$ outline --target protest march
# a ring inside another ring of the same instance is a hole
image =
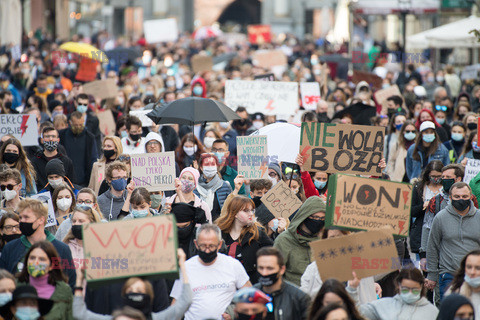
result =
[[[461,65],[442,59],[449,49],[424,49],[439,56],[440,62],[391,60],[396,51],[365,36],[361,62],[350,47],[354,41],[335,42],[281,32],[268,24],[249,24],[234,32],[228,29],[201,37],[178,27],[176,18],[144,21],[141,38],[128,35],[117,37],[100,28],[89,38],[77,30],[66,40],[46,30],[24,33],[20,44],[0,43],[0,319],[34,320],[87,319],[150,320],[166,319],[269,320],[480,320],[480,143],[478,137],[480,106],[480,84],[475,57]]]

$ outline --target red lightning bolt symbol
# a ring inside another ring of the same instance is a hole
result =
[[[265,163],[260,167],[261,173],[261,177],[263,177],[266,170],[267,170],[267,165],[266,167]]]
[[[307,156],[308,151],[312,148],[310,146],[306,146],[303,150],[300,155],[302,156],[302,158],[308,157]]]
[[[337,224],[341,215],[340,208],[340,207],[336,206],[338,207],[335,207],[335,214],[337,217],[336,223],[337,221]]]
[[[23,115],[22,120],[22,125],[21,123],[20,129],[22,130],[21,137],[23,137],[24,133],[25,133],[27,128],[29,127],[26,125],[30,115]]]
[[[398,222],[399,228],[399,234],[402,234],[403,228],[404,230],[405,221],[400,221]]]
[[[270,100],[267,105],[265,109],[269,111],[271,111],[275,109],[276,108],[272,106],[273,102],[273,100]]]
[[[410,193],[409,191],[403,191],[403,196],[405,204],[404,202],[405,205],[407,201],[408,201]]]

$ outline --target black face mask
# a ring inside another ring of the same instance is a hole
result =
[[[461,212],[465,211],[470,205],[470,199],[461,199],[457,200],[452,200],[452,206],[456,209]]]
[[[5,152],[3,156],[4,163],[5,162],[9,164],[14,164],[19,158],[19,154],[15,153]]]
[[[217,251],[212,251],[208,253],[204,251],[198,250],[198,255],[203,262],[206,263],[210,263],[216,259],[217,257]]]
[[[276,283],[278,279],[278,272],[266,276],[262,276],[259,272],[258,280],[258,284],[259,283],[263,286],[270,286]]]
[[[131,140],[136,142],[137,141],[141,138],[141,134],[130,134],[130,136]]]
[[[10,101],[8,101],[4,103],[4,108],[8,110],[8,109],[12,109],[12,102]]]
[[[255,208],[261,207],[259,206],[262,204],[261,197],[255,196],[257,197],[253,197],[252,199],[255,205]]]
[[[76,239],[81,240],[83,239],[82,229],[82,225],[72,225],[72,226],[71,230],[73,235]]]
[[[7,243],[13,240],[17,239],[22,235],[20,234],[13,234],[9,235],[3,234],[2,237],[3,241]]]
[[[471,122],[473,123],[468,123],[467,126],[468,129],[472,131],[472,130],[476,130],[477,128],[477,123]]]
[[[152,312],[152,308],[151,299],[149,295],[140,293],[127,293],[123,299],[123,301],[125,305],[133,308],[142,312],[145,316],[149,316]]]
[[[257,313],[259,314],[249,315],[237,312],[237,317],[234,319],[239,320],[260,320],[264,319],[263,314],[263,312]]]
[[[192,221],[189,225],[182,228],[178,227],[177,228],[178,239],[181,241],[183,240],[187,240],[190,237],[195,226],[195,225]]]
[[[24,235],[27,237],[32,235],[38,229],[33,229],[33,223],[24,222],[20,222],[19,224],[19,228],[23,236]]]
[[[109,150],[104,150],[103,152],[106,159],[110,159],[115,153],[115,150],[113,149]]]
[[[317,220],[309,218],[308,218],[303,221],[306,228],[314,235],[318,234],[323,228],[325,224],[325,220]]]
[[[442,179],[442,185],[445,192],[448,193],[451,187],[455,182],[455,179],[451,178],[453,179]]]

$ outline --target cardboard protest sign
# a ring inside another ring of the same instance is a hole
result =
[[[175,160],[174,151],[159,153],[131,154],[131,163],[132,179],[135,181],[136,187],[145,187],[149,192],[156,191],[174,190],[175,188],[174,184],[175,178]]]
[[[269,161],[267,146],[267,136],[238,136],[237,141],[238,174],[243,176],[247,179],[266,179],[268,175],[268,159]]]
[[[285,66],[288,62],[287,57],[282,50],[258,50],[253,54],[252,61],[255,66],[266,68],[270,68],[276,66]]]
[[[466,183],[469,183],[480,171],[480,160],[478,160],[469,158],[468,157],[467,162],[465,169],[465,173],[463,181]]]
[[[0,137],[8,134],[13,136],[21,142],[22,146],[29,146],[38,145],[38,134],[36,116],[29,114],[0,114]]]
[[[362,81],[365,81],[371,86],[375,89],[380,89],[382,88],[383,80],[382,78],[372,73],[367,72],[363,71],[355,70],[353,72],[352,81],[355,85]]]
[[[40,201],[48,208],[48,216],[47,221],[45,227],[57,226],[59,225],[57,222],[54,209],[51,194],[49,191],[30,196],[30,198],[39,200]]]
[[[154,125],[154,122],[146,115],[151,112],[153,111],[150,109],[146,109],[148,110],[139,110],[131,111],[128,113],[132,116],[135,116],[139,118],[142,123],[142,127],[150,127]]]
[[[340,281],[347,281],[353,279],[352,272],[355,272],[358,278],[363,278],[379,274],[392,272],[402,268],[390,228],[378,230],[365,232],[360,232],[344,236],[334,238],[315,241],[310,243],[318,269],[322,279],[334,278]]]
[[[263,74],[254,76],[254,80],[263,81],[275,81],[275,77],[273,73],[266,73],[268,74]]]
[[[114,117],[111,110],[107,109],[102,111],[98,111],[96,114],[99,120],[99,126],[100,132],[106,136],[110,136],[115,135],[116,126]]]
[[[394,182],[378,179],[372,179],[340,174],[336,174],[329,177],[328,187],[326,221],[326,226],[332,226],[343,227],[347,229],[364,230],[374,230],[386,226],[390,226],[393,230],[393,234],[404,237],[408,236],[410,221],[410,216],[412,192],[412,187],[410,184]]]
[[[381,175],[381,170],[378,165],[383,156],[385,128],[381,127],[342,124],[322,123],[302,123],[301,131],[300,150],[300,154],[304,157],[305,163],[304,165],[305,171],[325,171],[329,173],[348,173],[366,175]]]
[[[211,56],[196,54],[191,58],[190,63],[191,63],[192,69],[195,73],[206,71],[211,71],[213,67],[213,60]]]
[[[84,255],[86,267],[86,282],[99,282],[134,276],[164,275],[176,274],[178,271],[176,255],[177,245],[177,234],[174,214],[156,216],[149,218],[143,218],[118,221],[112,221],[108,223],[96,223],[84,225],[83,234]]]
[[[116,82],[115,84],[115,79],[108,79],[106,80],[97,80],[86,83],[83,85],[83,89],[84,93],[91,95],[97,98],[103,99],[116,97],[118,92],[118,88]]]
[[[280,181],[268,192],[261,198],[261,200],[272,214],[276,217],[281,217],[287,219],[289,218],[289,216],[301,207],[302,203],[298,197],[294,194],[285,182]]]
[[[387,88],[379,90],[374,93],[374,97],[377,103],[382,105],[382,114],[387,115],[387,108],[388,110],[387,103],[387,99],[392,96],[396,95],[402,97],[402,95],[397,85],[394,85]],[[405,104],[403,107],[405,108]]]
[[[270,43],[271,41],[271,26],[269,25],[249,25],[247,28],[248,35],[248,39],[251,44],[259,44]]]
[[[300,85],[300,89],[303,107],[307,110],[316,110],[317,104],[319,102],[320,98],[320,87],[318,82],[300,82],[299,85]]]
[[[176,19],[172,18],[167,19],[162,19],[150,20],[144,21],[144,32],[146,41],[150,44],[175,41],[178,39],[178,28]]]
[[[274,115],[283,114],[287,115],[294,114],[298,106],[298,82],[264,81],[226,80],[225,89],[225,104],[234,110],[239,106],[244,106],[250,114],[261,112],[267,115]]]

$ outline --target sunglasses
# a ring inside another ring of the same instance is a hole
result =
[[[437,111],[442,111],[446,112],[448,108],[446,107],[448,106],[436,105],[435,108]]]
[[[405,133],[415,133],[415,131],[413,130],[406,130]]]
[[[7,184],[9,185],[1,185],[0,188],[1,191],[5,191],[5,189],[7,189],[11,191],[11,189],[12,191],[14,187],[18,185],[17,184],[13,185],[11,184]]]

